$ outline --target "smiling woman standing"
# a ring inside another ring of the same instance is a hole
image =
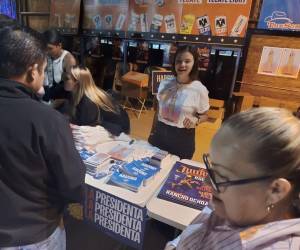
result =
[[[157,97],[159,105],[158,116],[157,122],[148,140],[151,144],[178,156],[185,159],[191,159],[195,150],[195,127],[201,122],[205,121],[207,117],[206,113],[209,108],[209,103],[208,92],[206,88],[198,79],[198,57],[197,50],[190,46],[182,46],[177,49],[172,69],[175,77],[171,79],[163,80],[160,84],[158,91]]]

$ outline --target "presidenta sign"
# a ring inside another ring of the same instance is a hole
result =
[[[247,4],[247,0],[207,0],[207,3],[210,4]]]
[[[90,186],[87,186],[86,198],[84,208],[84,219],[98,227],[102,231],[115,238],[119,241],[125,244],[138,249],[142,249],[145,229],[146,221],[146,208],[142,208],[131,203]]]
[[[262,29],[279,30],[300,31],[300,0],[264,0],[262,7],[258,25],[258,28]]]

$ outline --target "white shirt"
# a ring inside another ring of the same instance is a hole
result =
[[[44,85],[47,86],[51,87],[53,84],[53,79],[55,83],[60,83],[62,79],[61,79],[63,71],[63,61],[65,57],[69,53],[67,50],[63,50],[63,51],[60,57],[54,60],[48,60],[47,70],[45,74],[45,76]]]
[[[195,80],[188,84],[181,84],[177,83],[176,78],[172,78],[161,81],[158,91],[157,97],[159,104],[159,109],[158,120],[168,125],[175,126],[179,128],[184,128],[183,122],[185,118],[189,118],[192,122],[196,123],[197,119],[195,115],[197,113],[203,113],[209,110],[209,102],[208,91],[204,85],[199,81]]]

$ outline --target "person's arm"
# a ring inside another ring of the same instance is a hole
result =
[[[208,111],[205,112],[200,114],[201,113],[196,113],[196,116],[198,120],[197,121],[197,125],[199,125],[199,124],[208,120]]]
[[[208,114],[207,114],[210,107],[209,102],[209,98],[207,89],[205,87],[200,91],[199,96],[199,101],[198,108],[196,114],[197,120],[198,118],[197,125],[208,120]]]
[[[175,250],[181,241],[182,240],[184,240],[196,231],[197,231],[203,227],[208,225],[210,221],[210,217],[212,213],[212,209],[208,206],[206,206],[201,212],[186,228],[178,237],[173,240],[168,242],[166,245],[164,250]]]
[[[209,107],[209,100],[208,93],[207,89],[203,86],[202,86],[198,89],[197,93],[198,92],[194,100],[194,112],[190,117],[186,117],[183,122],[184,127],[187,128],[194,128],[201,123],[207,120],[208,120],[207,111],[208,113]]]
[[[176,250],[176,248],[178,244],[178,243],[180,240],[181,235],[178,236],[178,237],[171,241],[167,242],[166,246],[165,246],[164,250]]]
[[[50,121],[47,130],[47,134],[43,143],[45,146],[43,154],[50,173],[51,178],[54,182],[53,185],[63,203],[82,202],[84,194],[84,189],[85,167],[80,156],[75,147],[70,127],[65,118],[57,113],[57,116],[52,117],[55,121]]]

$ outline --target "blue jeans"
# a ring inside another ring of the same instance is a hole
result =
[[[36,243],[24,246],[10,247],[8,247],[0,248],[0,250],[65,250],[66,248],[66,235],[65,230],[59,227],[57,227],[55,231],[46,239],[43,241]]]

